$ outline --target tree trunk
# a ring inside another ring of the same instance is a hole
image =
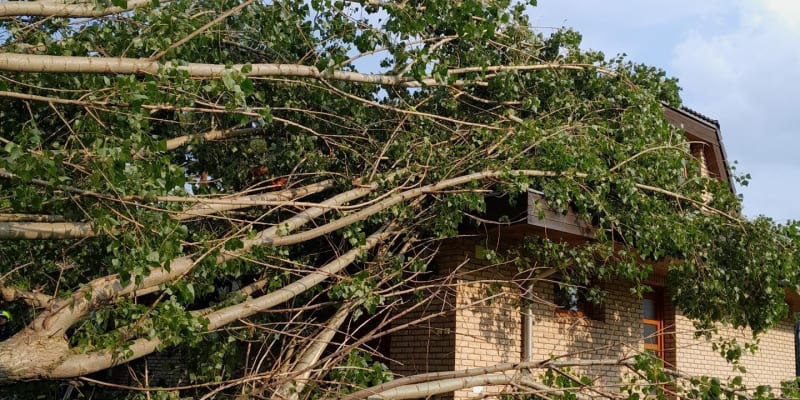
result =
[[[127,0],[127,8],[115,7],[100,8],[93,2],[89,2],[82,4],[64,4],[60,1],[34,1],[30,2],[26,1],[13,1],[0,3],[0,17],[25,16],[60,17],[97,17],[120,13],[131,10],[134,8],[152,4],[152,0]]]
[[[95,233],[89,223],[75,222],[0,222],[0,240],[46,240],[69,239],[82,238],[94,236]]]
[[[7,340],[0,343],[0,383],[19,380],[40,379],[49,378],[52,371],[60,365],[71,353],[63,335],[56,335],[50,336],[29,330],[15,335]]]

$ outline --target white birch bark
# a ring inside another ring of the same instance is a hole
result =
[[[91,224],[78,222],[0,222],[0,240],[46,240],[83,238],[95,236],[96,232],[92,229]]]
[[[118,363],[131,361],[153,353],[162,342],[158,339],[138,339],[130,346],[131,356],[123,360],[114,360],[114,350],[108,350],[78,354],[71,353],[62,338],[64,345],[59,347],[62,351],[52,353],[50,357],[36,357],[37,365],[29,365],[22,360],[10,360],[19,357],[13,350],[8,351],[7,347],[14,346],[16,342],[0,342],[0,382],[10,380],[31,379],[30,374],[44,368],[48,373],[36,377],[53,379],[75,377],[106,369]],[[345,253],[337,259],[306,276],[282,288],[260,297],[208,313],[204,316],[209,320],[208,329],[213,330],[240,319],[245,318],[283,303],[315,286],[348,266],[365,251],[367,251],[388,238],[394,233],[390,227],[376,232],[366,239],[366,243]],[[29,335],[19,335],[14,336],[16,341],[21,341]],[[16,364],[16,370],[9,370],[4,366]],[[42,335],[30,335],[35,339],[41,340]]]
[[[57,1],[43,1],[8,1],[0,2],[0,17],[29,16],[54,17],[66,17],[79,18],[84,17],[88,18],[105,16],[129,11],[135,8],[152,4],[151,0],[127,0],[127,8],[115,7],[99,8],[91,2],[70,4]]]
[[[174,65],[169,62],[161,63],[152,59],[133,58],[35,55],[31,54],[0,53],[0,71],[46,73],[84,73],[107,74],[158,74],[162,68],[170,69],[174,68],[186,72],[193,78],[218,78],[234,70],[248,77],[268,77],[273,76],[345,81],[358,83],[408,87],[439,86],[445,85],[430,76],[419,80],[398,75],[384,74],[367,74],[343,70],[321,71],[314,66],[295,64],[281,64],[265,63],[224,65],[219,64],[190,63],[183,65]],[[507,70],[528,71],[557,69],[568,70],[583,70],[596,67],[590,65],[576,64],[547,63],[519,66],[491,66],[480,68],[467,68],[453,69],[447,73],[455,75],[477,72],[489,72],[494,73]],[[463,80],[447,83],[451,86],[463,86]],[[603,73],[614,74],[610,71],[597,71]],[[242,69],[250,69],[245,74]]]

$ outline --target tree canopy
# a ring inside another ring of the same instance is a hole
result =
[[[0,288],[16,334],[0,344],[0,382],[19,388],[21,381],[77,378],[163,350],[179,351],[187,358],[189,390],[212,396],[251,387],[266,395],[297,391],[319,397],[383,383],[391,372],[371,361],[366,340],[388,329],[388,318],[408,291],[409,276],[423,276],[442,239],[456,236],[464,226],[485,224],[487,195],[517,201],[530,187],[543,191],[552,208],[574,210],[597,227],[597,239],[582,252],[547,252],[558,244],[533,242],[516,254],[543,256],[569,280],[627,279],[642,286],[651,262],[667,261],[677,306],[703,324],[722,322],[762,332],[787,315],[783,289],[797,286],[796,229],[762,218],[747,221],[740,214],[741,203],[725,182],[703,177],[682,133],[667,122],[661,108],[680,105],[677,82],[659,69],[580,49],[581,35],[568,29],[542,33],[530,28],[526,14],[534,4],[500,1],[255,1],[251,0],[40,2],[0,2]],[[251,352],[260,352],[261,365],[250,364]]]

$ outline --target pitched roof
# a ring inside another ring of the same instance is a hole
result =
[[[736,193],[734,181],[731,171],[721,134],[719,121],[711,118],[701,113],[684,106],[676,108],[663,103],[664,108],[673,112],[700,125],[706,127],[705,131],[710,133],[706,138],[707,142],[715,149],[717,161],[721,163],[720,170],[721,177],[729,183],[731,191]],[[713,130],[713,135],[709,132]],[[683,129],[683,126],[678,126]]]
[[[685,106],[681,106],[680,111],[687,113],[696,118],[706,122],[718,128],[719,128],[719,121],[711,118],[699,112]]]

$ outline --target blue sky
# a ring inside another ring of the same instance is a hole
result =
[[[679,79],[685,105],[719,121],[729,161],[738,161],[737,172],[752,174],[749,187],[736,189],[744,196],[745,214],[750,217],[766,215],[779,222],[800,218],[800,139],[798,125],[800,116],[800,0],[674,0],[670,1],[610,0],[602,2],[587,0],[539,0],[539,5],[529,13],[533,27],[547,34],[554,27],[569,26],[584,34],[584,47],[603,51],[608,57],[625,52],[631,60],[660,67]]]

